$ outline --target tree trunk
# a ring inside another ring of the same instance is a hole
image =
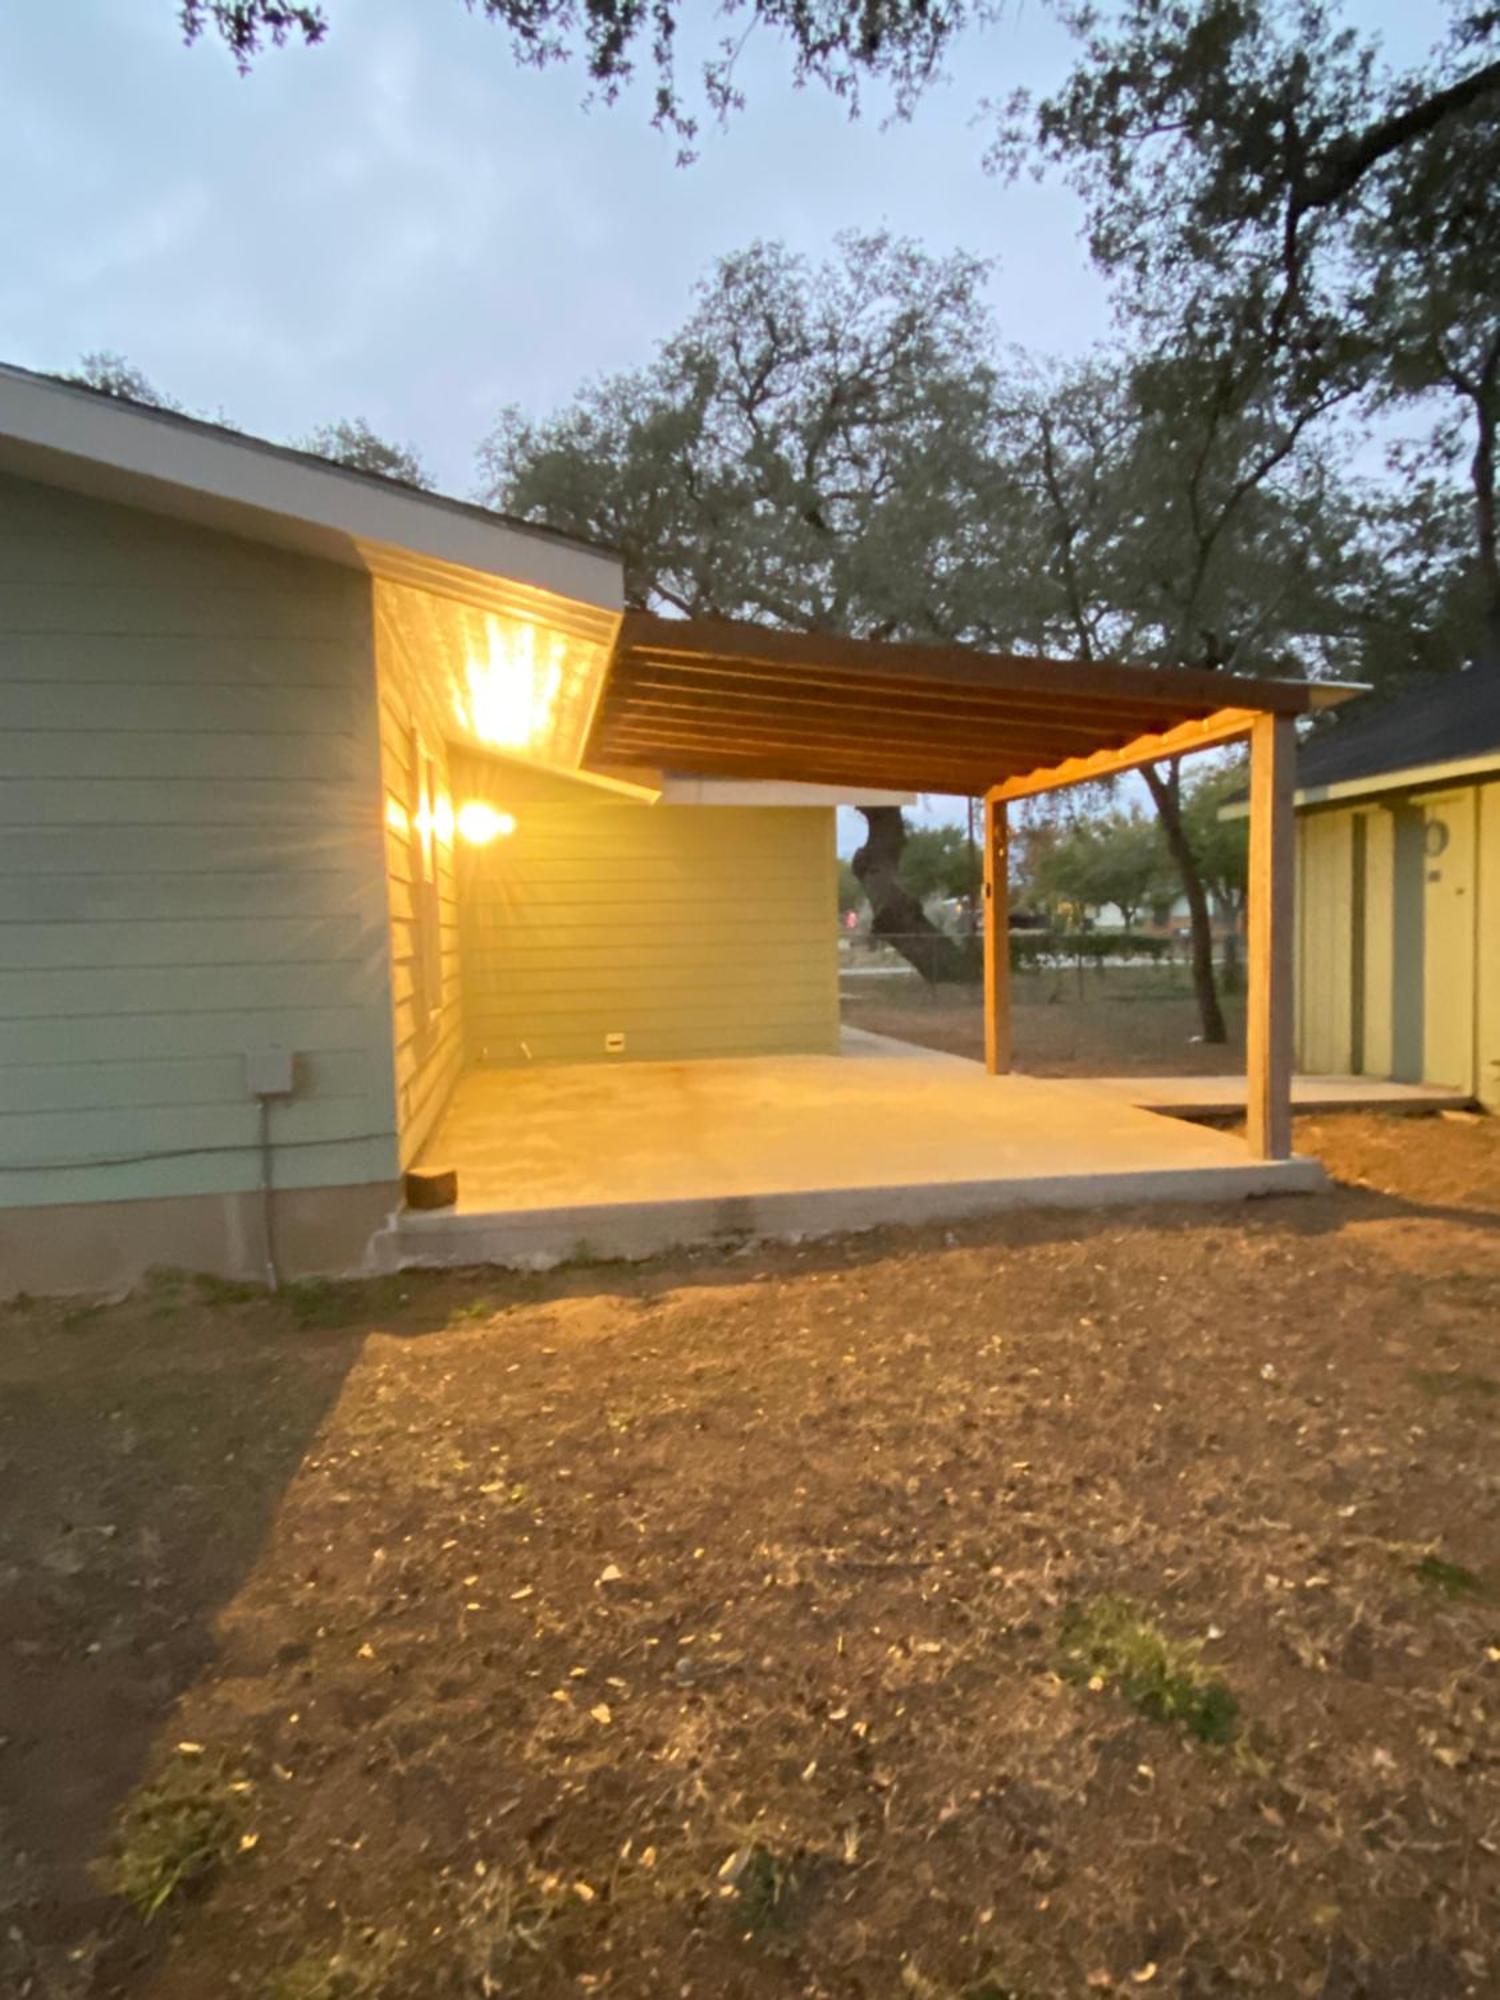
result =
[[[1159,766],[1146,765],[1141,772],[1150,790],[1167,845],[1179,872],[1190,913],[1192,976],[1203,1041],[1210,1044],[1226,1044],[1228,1035],[1215,980],[1211,915],[1206,888],[1182,821],[1177,766],[1171,767],[1171,776],[1164,776]]]
[[[918,898],[899,880],[899,860],[907,837],[902,810],[893,806],[859,807],[867,826],[867,839],[852,857],[852,867],[871,904],[871,935],[891,945],[930,984],[964,978],[967,961],[957,942],[929,921]]]

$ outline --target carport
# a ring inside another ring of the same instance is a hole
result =
[[[1293,754],[1297,718],[1349,697],[1355,688],[784,633],[735,623],[625,614],[587,734],[582,769],[648,787],[665,774],[984,798],[986,1066],[846,1035],[841,1054],[478,1071],[461,1077],[423,1163],[459,1169],[457,1209],[399,1218],[380,1253],[390,1262],[548,1262],[578,1251],[627,1255],[733,1235],[808,1233],[1043,1203],[1083,1205],[1293,1191],[1319,1184],[1320,1169],[1291,1155]],[[1006,818],[1011,802],[1234,741],[1248,741],[1251,764],[1247,1129],[1244,1139],[1155,1114],[1102,1089],[1011,1074]]]
[[[1293,1019],[1293,808],[1295,720],[1358,693],[1349,685],[1246,678],[1197,669],[1162,670],[776,632],[749,625],[626,614],[585,756],[597,769],[617,765],[674,766],[720,776],[868,785],[984,798],[987,1068],[995,1076],[1011,1068],[1007,934],[1007,809],[1011,802],[1215,746],[1248,740],[1251,766],[1247,1052],[1249,1148],[1261,1160],[1289,1157]]]

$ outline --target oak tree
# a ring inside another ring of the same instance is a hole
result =
[[[864,87],[876,82],[886,87],[898,112],[906,112],[939,69],[945,52],[960,27],[998,12],[998,0],[764,0],[723,0],[718,36],[697,60],[697,84],[684,88],[676,59],[683,14],[677,0],[463,0],[467,8],[506,32],[514,60],[536,68],[564,61],[578,62],[601,97],[611,103],[642,65],[650,72],[653,121],[690,148],[702,110],[721,118],[743,102],[736,63],[752,33],[771,35],[786,51],[794,84],[818,83],[857,112]],[[265,50],[292,42],[322,43],[331,30],[329,6],[311,0],[179,0],[179,18],[187,41],[211,32],[225,43],[243,71]]]
[[[688,321],[647,366],[588,387],[558,415],[535,422],[507,412],[481,452],[490,502],[527,518],[612,544],[623,552],[630,603],[689,614],[742,618],[793,629],[925,641],[984,639],[998,565],[984,506],[990,367],[988,321],[979,295],[984,267],[967,256],[936,258],[887,235],[843,238],[835,257],[816,267],[778,245],[760,244],[723,260],[702,286]],[[872,926],[929,978],[959,976],[955,943],[929,921],[901,873],[905,826],[897,807],[862,807],[868,835],[853,863],[872,905]]]

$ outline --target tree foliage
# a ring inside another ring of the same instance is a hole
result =
[[[94,350],[81,356],[77,368],[61,378],[119,399],[170,411],[180,411],[182,406],[155,386],[143,372],[120,353],[110,350]]]
[[[909,829],[900,860],[900,877],[910,891],[923,902],[936,897],[946,900],[977,898],[982,880],[982,857],[963,827],[949,824]]]
[[[363,417],[357,417],[324,424],[299,441],[299,448],[350,468],[397,481],[424,490],[432,490],[434,482],[413,445],[392,443],[378,435]]]
[[[1117,807],[1102,816],[1077,817],[1059,824],[1054,837],[1037,856],[1032,873],[1033,892],[1049,905],[1067,904],[1080,916],[1114,905],[1127,928],[1132,928],[1146,910],[1177,893],[1172,864],[1157,822],[1136,810]]]
[[[1247,760],[1237,757],[1195,771],[1187,783],[1183,811],[1185,828],[1203,878],[1218,905],[1238,915],[1243,913],[1248,886],[1248,820],[1243,817],[1221,819],[1221,808],[1247,794],[1249,779]]]
[[[937,638],[968,631],[989,558],[973,503],[982,469],[975,442],[986,405],[990,332],[980,293],[985,266],[968,257],[933,258],[909,243],[882,235],[842,237],[836,256],[817,266],[776,244],[760,243],[723,259],[700,287],[690,318],[649,365],[587,387],[568,408],[538,423],[507,412],[480,452],[489,500],[513,513],[612,544],[623,552],[630,601],[672,610],[867,635]]]
[[[468,9],[507,31],[514,60],[539,68],[564,61],[578,62],[605,101],[612,102],[643,64],[652,78],[653,121],[689,146],[697,131],[700,108],[721,118],[742,104],[737,59],[753,32],[772,35],[787,51],[793,82],[819,84],[857,111],[864,87],[878,81],[891,92],[898,112],[908,111],[939,69],[944,52],[965,21],[986,19],[995,9],[990,0],[829,0],[725,0],[718,12],[722,31],[699,63],[696,90],[689,96],[679,80],[677,53],[682,11],[676,0],[464,0]],[[180,0],[179,19],[188,42],[210,31],[224,41],[242,72],[265,50],[297,39],[311,46],[324,40],[330,28],[327,6],[278,0]]]
[[[1109,12],[1063,0],[1058,8],[1077,36],[1078,57],[1064,88],[1038,103],[1013,99],[1001,128],[996,162],[1060,164],[1086,198],[1093,255],[1113,279],[1135,338],[1175,358],[1195,352],[1219,375],[1236,375],[1287,410],[1314,412],[1356,394],[1366,409],[1440,395],[1450,404],[1433,429],[1428,464],[1451,469],[1471,437],[1471,558],[1481,574],[1480,621],[1469,637],[1500,653],[1500,558],[1496,558],[1495,442],[1500,383],[1500,241],[1493,192],[1500,163],[1500,9],[1474,0],[1448,0],[1449,34],[1433,59],[1402,74],[1384,64],[1376,37],[1351,29],[1334,0],[1132,0]]]
[[[612,543],[624,553],[629,601],[690,614],[745,618],[782,627],[923,640],[985,638],[997,570],[984,499],[990,476],[984,450],[990,384],[989,327],[979,294],[984,267],[968,257],[933,258],[908,243],[882,235],[842,238],[836,256],[819,266],[765,243],[723,260],[701,288],[688,322],[647,367],[587,388],[568,409],[540,423],[507,414],[481,453],[491,503],[547,525]],[[904,830],[898,808],[867,809],[868,838],[853,862],[872,904],[872,924],[929,977],[950,977],[951,942],[932,926],[900,873]]]

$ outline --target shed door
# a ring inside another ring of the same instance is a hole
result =
[[[1473,791],[1463,791],[1429,797],[1421,802],[1424,873],[1423,908],[1424,947],[1423,1080],[1469,1092],[1473,1087],[1475,967],[1475,836]]]

